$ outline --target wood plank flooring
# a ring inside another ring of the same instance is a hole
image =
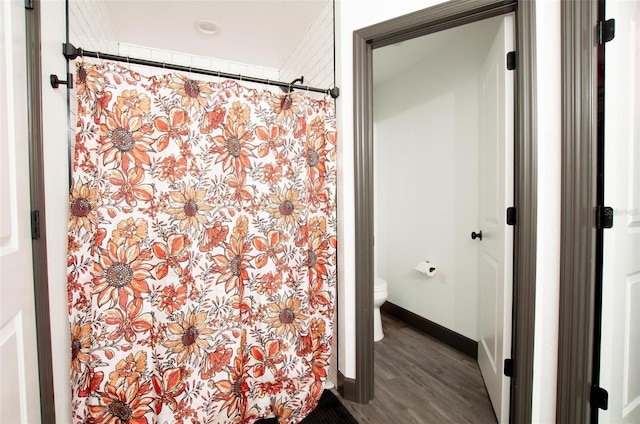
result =
[[[362,424],[386,424],[401,423],[420,424],[467,423],[480,424],[497,422],[476,361],[439,341],[389,316],[382,314],[385,339],[375,343],[375,398],[365,406],[340,398],[350,412]]]

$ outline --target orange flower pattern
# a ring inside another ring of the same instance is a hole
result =
[[[336,280],[336,131],[333,99],[251,88],[232,81],[205,82],[178,73],[147,77],[119,64],[105,62],[99,65],[84,63],[77,66],[78,118],[69,202],[68,295],[70,317],[72,402],[74,423],[252,423],[261,418],[278,417],[281,424],[298,423],[316,406],[326,379],[332,339]]]

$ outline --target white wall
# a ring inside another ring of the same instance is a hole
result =
[[[209,57],[186,54],[177,52],[124,43],[118,43],[118,50],[116,54],[127,57],[132,57],[149,60],[199,68],[216,71],[273,80],[279,80],[279,69],[255,65],[218,59]],[[152,71],[159,74],[162,70],[158,68]]]
[[[95,51],[113,54],[118,54],[118,49],[117,36],[114,31],[113,26],[103,1],[69,0],[69,41],[76,46],[91,51]]]
[[[70,337],[68,319],[66,280],[67,245],[68,199],[68,156],[69,124],[67,120],[67,91],[65,85],[55,90],[49,85],[49,74],[65,75],[67,62],[61,52],[61,46],[65,39],[65,5],[63,0],[41,1],[41,18],[42,42],[41,46],[42,62],[43,135],[45,196],[46,202],[46,220],[50,315],[56,418],[57,423],[71,423],[70,372]]]
[[[536,20],[541,30],[537,32],[537,63],[537,106],[538,130],[537,136],[539,161],[537,170],[538,186],[538,217],[537,240],[538,245],[536,269],[536,316],[534,358],[532,423],[552,423],[556,421],[556,401],[558,338],[560,253],[561,137],[561,90],[560,9],[558,0],[539,0],[536,4]]]
[[[477,340],[477,286],[478,242],[470,239],[470,232],[478,229],[479,125],[479,74],[491,37],[448,38],[425,58],[396,77],[374,87],[374,199],[376,276],[384,278],[388,284],[388,301],[472,339]],[[438,271],[434,277],[428,277],[414,270],[414,266],[421,260],[428,260],[437,265]],[[374,50],[374,75],[382,64],[381,50]],[[387,46],[382,49],[403,49],[413,39],[398,46]]]
[[[544,72],[538,73],[534,84],[538,99],[538,109],[543,117],[538,123],[538,142],[544,146],[540,152],[537,174],[544,184],[540,189],[545,200],[538,203],[538,238],[537,269],[544,272],[537,272],[536,283],[537,290],[536,298],[541,304],[537,312],[534,363],[535,368],[532,416],[542,422],[555,422],[548,419],[555,413],[555,380],[551,379],[556,372],[556,364],[558,317],[557,299],[559,275],[556,266],[559,255],[559,219],[558,194],[560,189],[559,162],[560,155],[559,106],[560,91],[558,82],[560,74],[559,47],[559,20],[560,0],[537,0],[534,5],[539,29],[536,33],[537,59]],[[345,377],[355,378],[355,236],[354,232],[355,212],[354,204],[353,97],[353,57],[352,34],[355,30],[434,5],[442,2],[438,0],[405,0],[393,1],[339,0],[337,4],[338,56],[337,78],[341,93],[338,103],[338,121],[340,140],[338,147],[339,197],[338,219],[339,253],[339,308],[341,327],[340,341],[340,370]]]
[[[325,5],[312,23],[280,69],[280,80],[289,82],[304,75],[304,85],[322,88],[328,88],[333,87],[334,79],[333,46],[333,4],[332,0],[327,0]]]

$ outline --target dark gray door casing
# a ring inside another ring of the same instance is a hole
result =
[[[55,413],[50,324],[48,284],[46,223],[44,173],[42,106],[41,49],[41,7],[40,0],[35,0],[32,4],[33,8],[25,10],[25,16],[27,48],[28,119],[30,175],[30,193],[31,209],[39,212],[41,218],[39,225],[39,238],[32,240],[33,271],[36,318],[36,329],[38,349],[38,367],[39,373],[41,413],[42,421],[51,424],[55,423]]]
[[[356,290],[356,378],[352,381],[353,387],[344,392],[349,400],[365,403],[372,399],[374,386],[373,355],[373,176],[372,49],[513,11],[517,3],[516,125],[515,168],[515,206],[518,214],[514,244],[513,341],[514,373],[511,390],[511,422],[526,423],[531,421],[535,308],[535,282],[537,211],[537,162],[535,64],[535,3],[530,1],[454,0],[430,8],[361,29],[353,33],[354,81],[355,212]]]
[[[595,29],[598,17],[598,1],[565,1],[561,3],[562,77],[562,153],[561,238],[558,360],[557,423],[590,423],[590,391],[593,378],[592,373],[593,349],[596,240],[595,211],[597,196],[597,41]]]

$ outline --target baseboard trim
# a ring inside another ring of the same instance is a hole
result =
[[[418,315],[399,306],[387,301],[381,306],[381,311],[392,316],[417,329],[437,339],[463,353],[477,360],[478,345],[477,342],[449,329]]]
[[[337,389],[339,394],[346,400],[357,402],[356,389],[356,380],[354,379],[345,377],[342,372],[338,370],[337,375],[338,382]]]

